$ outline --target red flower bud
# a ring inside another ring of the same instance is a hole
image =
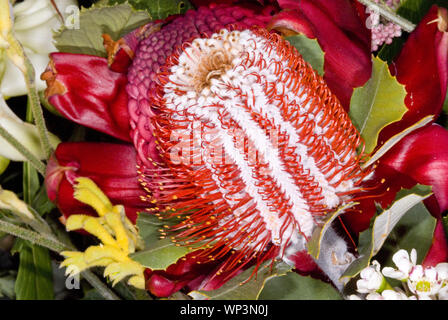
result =
[[[87,177],[92,179],[114,204],[123,204],[129,219],[135,223],[138,211],[143,211],[147,206],[140,198],[145,195],[139,184],[136,169],[136,154],[134,148],[129,145],[124,145],[100,143],[86,143],[61,143],[56,150],[49,162],[45,182],[49,198],[55,202],[65,217],[73,214],[94,213],[90,207],[76,200],[73,196],[74,191],[73,186],[77,177]]]

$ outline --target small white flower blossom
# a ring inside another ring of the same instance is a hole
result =
[[[13,31],[14,35],[24,48],[24,50],[34,67],[36,76],[36,85],[39,91],[45,89],[45,82],[40,79],[40,75],[45,69],[49,60],[48,54],[53,51],[57,51],[53,43],[53,32],[61,26],[61,20],[58,15],[50,0],[26,0],[16,3],[13,7],[14,20]],[[5,97],[17,96],[26,94],[27,90],[23,76],[20,71],[7,57],[5,52],[0,49],[0,92]],[[76,0],[58,0],[56,3],[61,14],[65,14],[65,9],[70,5],[76,5]]]
[[[384,278],[380,271],[380,264],[376,261],[372,261],[372,265],[362,270],[360,274],[361,279],[357,281],[357,291],[360,293],[368,293],[375,292],[380,289],[381,285],[383,284]]]
[[[441,289],[447,285],[447,281],[446,276],[448,266],[447,262],[439,265],[436,267],[424,267],[420,265],[415,266],[410,273],[407,283],[410,291],[418,296],[421,300],[426,299],[424,300],[436,299],[436,297],[439,293]],[[440,275],[438,271],[438,270],[440,270]],[[444,293],[441,295],[444,296]]]
[[[366,300],[416,300],[416,296],[412,296],[408,297],[400,288],[394,288],[394,290],[389,289],[385,290],[380,293],[376,292],[369,293],[366,297]]]
[[[391,278],[403,281],[409,278],[409,274],[416,264],[417,258],[417,253],[415,249],[411,249],[411,255],[405,250],[402,249],[395,253],[392,259],[395,264],[398,268],[398,270],[390,267],[385,267],[382,272],[385,276]]]

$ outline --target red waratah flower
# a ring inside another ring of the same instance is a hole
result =
[[[164,271],[147,271],[147,287],[154,295],[167,296],[184,287],[208,290],[215,289],[244,268],[282,255],[294,263],[299,272],[314,273],[320,270],[301,244],[310,236],[315,225],[330,211],[356,197],[363,213],[347,215],[345,221],[354,233],[365,229],[373,213],[374,204],[364,187],[386,180],[380,187],[390,190],[377,200],[383,204],[390,202],[404,182],[433,184],[438,213],[446,209],[448,190],[440,175],[446,172],[447,155],[427,140],[448,138],[446,130],[436,125],[425,127],[405,138],[378,163],[375,169],[361,169],[362,156],[355,151],[363,142],[346,113],[353,88],[364,84],[370,77],[370,33],[349,0],[334,1],[277,1],[284,10],[271,17],[272,11],[240,6],[212,5],[167,20],[163,25],[152,23],[137,30],[116,43],[104,36],[110,59],[78,54],[54,53],[43,77],[48,83],[47,95],[50,102],[66,117],[76,122],[123,140],[123,144],[81,142],[60,144],[48,166],[46,184],[49,196],[65,216],[88,209],[73,198],[73,180],[79,176],[90,177],[115,202],[124,204],[131,220],[135,222],[136,212],[145,211],[157,214],[172,210],[182,221],[166,231],[178,241],[197,249]],[[445,10],[434,7],[410,37],[401,55],[391,67],[407,89],[410,125],[425,115],[439,113],[446,93],[447,39]],[[324,80],[319,76],[281,36],[266,29],[276,29],[300,32],[317,39],[326,54]],[[447,250],[436,241],[432,262],[442,259]],[[425,79],[427,86],[421,87],[422,78],[406,76],[423,70],[436,76]],[[427,49],[431,56],[420,60],[420,46]],[[445,23],[426,23],[441,18]],[[425,97],[431,97],[431,105],[427,105]]]

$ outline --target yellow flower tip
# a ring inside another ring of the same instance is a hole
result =
[[[101,246],[91,246],[85,250],[85,260],[88,264],[100,259],[104,259],[106,258],[112,261],[124,261],[128,260],[127,255],[122,252],[119,248],[112,246],[106,245]]]
[[[102,216],[106,213],[113,210],[113,206],[108,198],[95,183],[94,181],[89,178],[85,177],[78,177],[75,181],[76,183],[74,187],[75,190],[74,195],[75,199],[94,208],[97,211],[98,215]]]
[[[113,283],[114,286],[120,281],[129,276],[133,276],[144,277],[143,275],[144,267],[134,261],[130,260],[125,262],[119,262],[108,265],[104,271],[104,276],[109,278]]]
[[[66,267],[66,271],[65,274],[68,275],[73,276],[79,273],[88,268],[88,266],[84,258],[84,254],[82,252],[74,251],[64,251],[59,254],[67,258],[60,264],[60,267]]]
[[[72,215],[67,218],[66,221],[65,226],[67,231],[70,231],[82,229],[84,228],[84,224],[87,218],[90,218],[90,216],[78,214],[74,215]]]
[[[138,289],[145,290],[146,286],[145,284],[145,280],[144,276],[133,276],[128,280],[128,284],[133,286]]]

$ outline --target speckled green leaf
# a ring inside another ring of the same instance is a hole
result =
[[[381,130],[388,125],[401,120],[407,109],[404,102],[406,95],[405,87],[399,83],[390,73],[387,63],[374,56],[373,61],[372,75],[368,82],[362,87],[355,89],[351,101],[350,110],[349,114],[352,121],[361,134],[365,141],[365,152],[369,153],[373,151],[377,144],[378,136]]]
[[[369,265],[371,258],[377,254],[382,248],[388,237],[392,234],[392,230],[398,233],[399,226],[405,223],[408,213],[411,217],[416,207],[420,209],[419,204],[432,194],[430,186],[417,185],[411,189],[402,189],[397,195],[394,202],[388,209],[384,210],[374,219],[372,227],[368,229],[360,234],[358,246],[359,258],[350,265],[342,277],[352,278],[356,276],[360,271]],[[408,226],[405,230],[399,231],[409,234],[412,226]]]
[[[218,289],[210,291],[194,291],[189,293],[190,296],[197,300],[257,300],[266,283],[269,279],[284,275],[290,271],[291,271],[291,267],[283,262],[279,262],[274,265],[272,273],[270,267],[272,261],[268,261],[261,265],[255,278],[255,274],[250,280],[248,280],[253,274],[255,266],[248,269],[231,279]]]
[[[123,3],[127,2],[136,9],[147,10],[151,15],[154,20],[163,19],[170,15],[179,14],[185,13],[188,9],[192,9],[193,7],[189,1],[185,0],[109,0],[109,4]]]
[[[324,57],[325,53],[324,53],[316,39],[310,39],[302,34],[297,34],[299,35],[289,36],[285,38],[287,40],[297,49],[302,56],[305,61],[307,61],[322,77],[324,74]]]
[[[159,240],[146,248],[131,255],[132,259],[140,263],[145,267],[154,270],[164,270],[172,264],[177,262],[181,258],[190,252],[188,248],[184,246],[178,246],[169,239],[162,239],[164,240]]]
[[[106,57],[106,51],[103,45],[103,41],[102,34],[107,33],[116,41],[126,34],[139,27],[151,21],[151,17],[146,10],[137,11],[128,4],[121,4],[109,7],[94,7],[81,10],[79,26],[79,29],[69,29],[64,27],[54,36],[56,48],[62,52],[87,54]]]
[[[341,296],[335,288],[330,284],[317,279],[314,279],[308,276],[302,276],[294,272],[290,272],[283,276],[270,279],[267,281],[259,297],[259,300],[342,300]]]

